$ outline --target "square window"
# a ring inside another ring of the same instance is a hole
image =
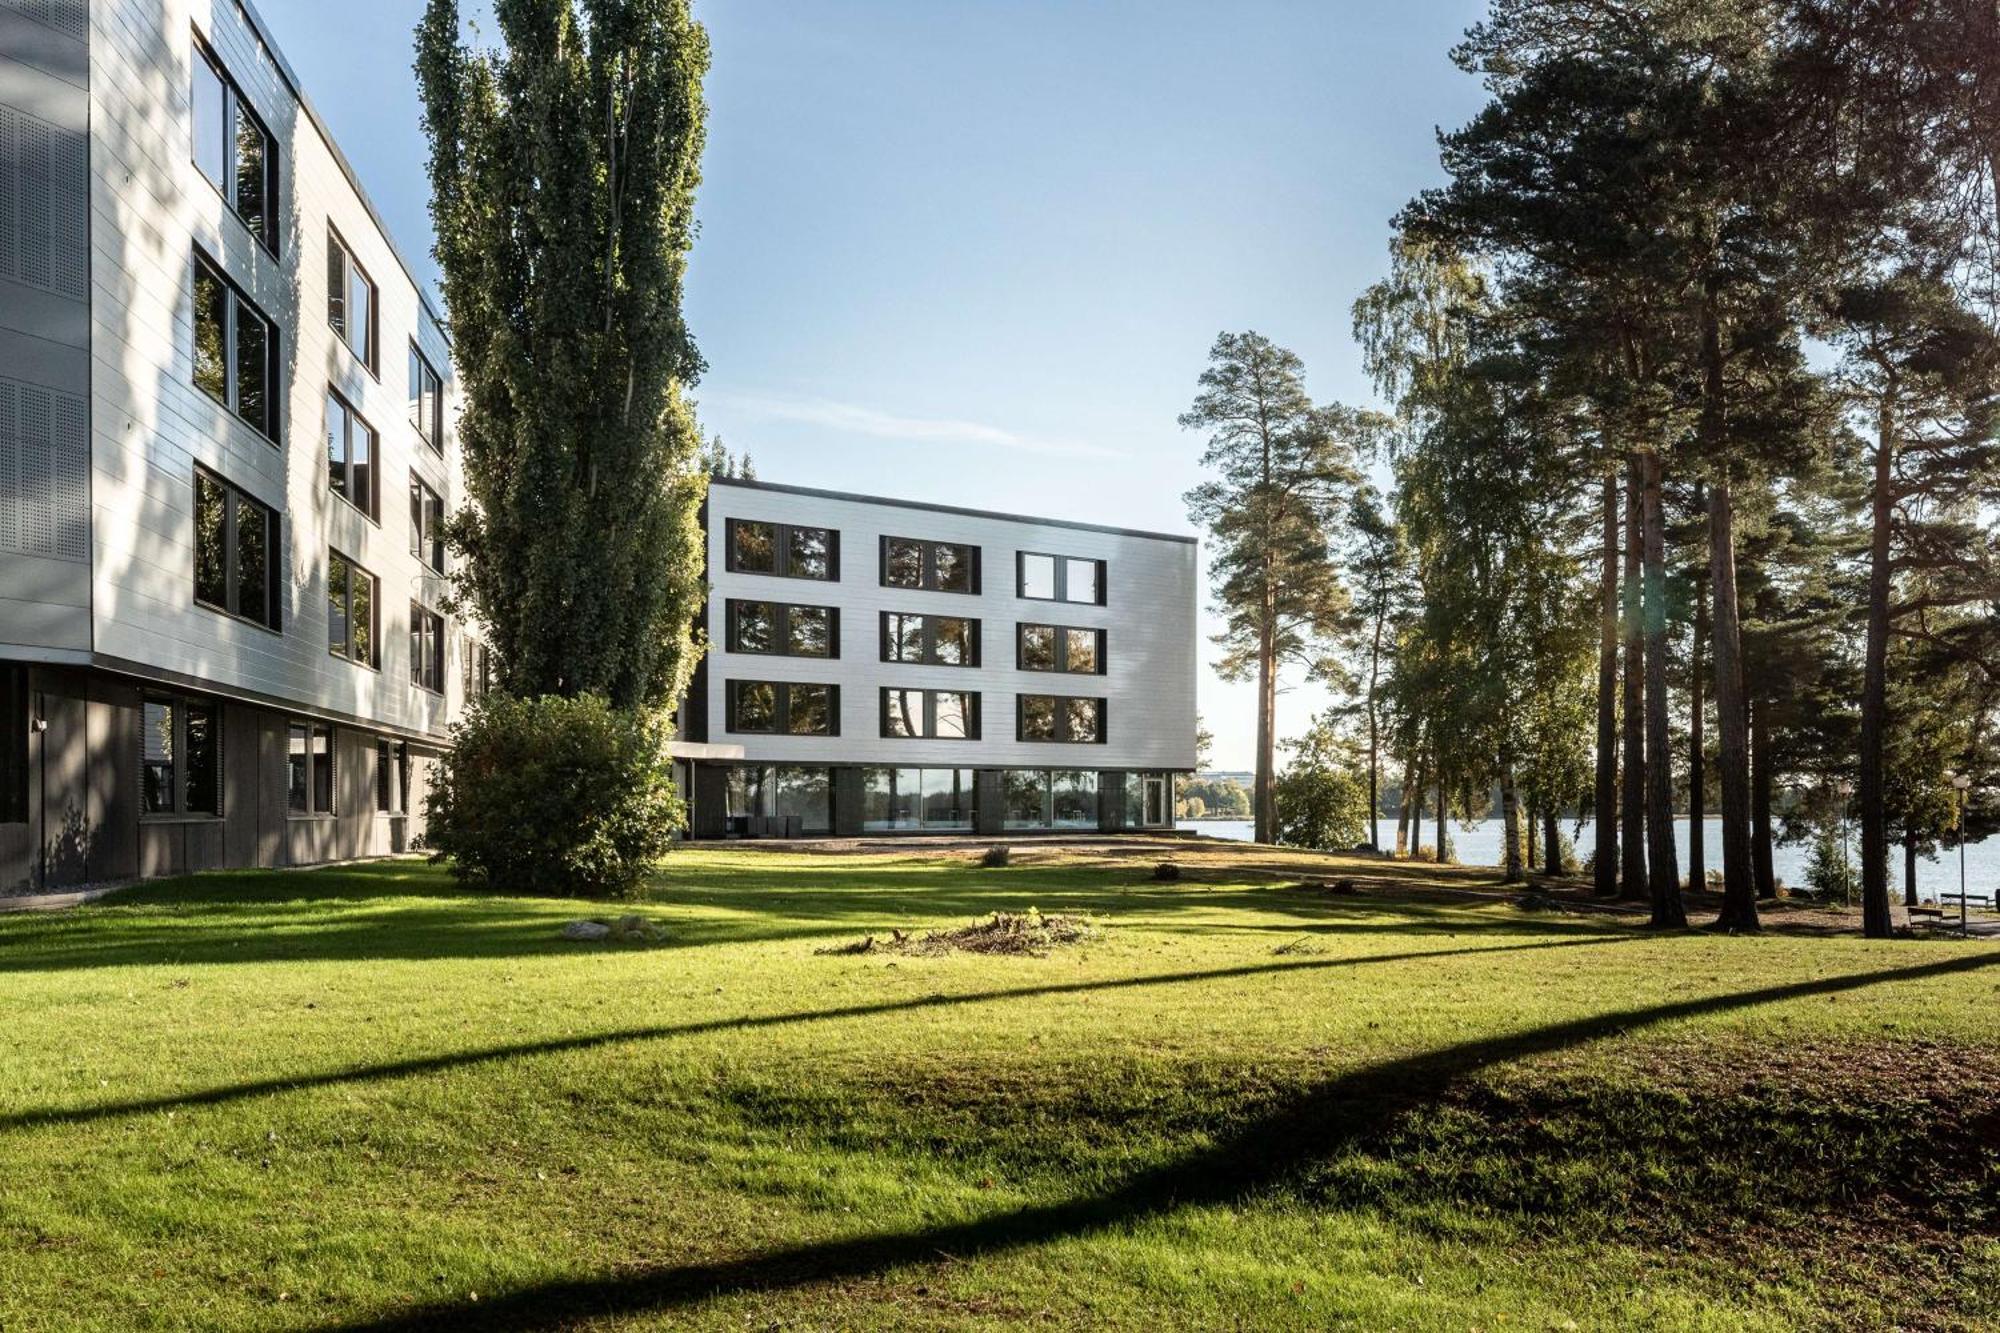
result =
[[[741,732],[775,732],[777,728],[777,686],[768,682],[734,682],[734,723],[732,729]]]
[[[1099,583],[1101,564],[1095,560],[1070,558],[1065,561],[1065,580],[1064,599],[1073,603],[1096,604],[1101,601]]]
[[[884,582],[891,586],[907,588],[921,588],[923,584],[923,563],[924,549],[922,543],[891,537],[884,542]]]
[[[832,731],[832,688],[825,685],[792,683],[788,689],[788,732],[795,735],[830,735]]]
[[[1021,577],[1020,596],[1033,599],[1054,600],[1056,596],[1056,558],[1052,556],[1028,553],[1021,555]]]
[[[832,610],[825,607],[792,606],[788,610],[788,652],[795,656],[827,657],[832,655]]]
[[[777,534],[775,525],[763,522],[737,520],[732,522],[730,530],[731,548],[731,568],[742,572],[777,573]]]
[[[791,576],[823,580],[832,578],[831,539],[828,530],[817,528],[793,527],[786,529],[788,572]]]
[[[1056,700],[1049,696],[1025,695],[1020,698],[1020,716],[1021,736],[1022,740],[1042,740],[1051,741],[1057,739],[1057,715]]]
[[[1054,627],[1028,624],[1021,627],[1021,669],[1032,671],[1055,671],[1057,667],[1057,633]]]
[[[1066,648],[1065,671],[1072,673],[1096,674],[1099,669],[1097,648],[1098,632],[1094,630],[1073,628],[1065,631]]]
[[[773,604],[762,602],[733,602],[732,606],[735,618],[735,651],[753,654],[769,654],[776,650],[776,612]]]

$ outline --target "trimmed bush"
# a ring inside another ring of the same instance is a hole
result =
[[[590,897],[642,897],[645,874],[667,851],[684,812],[671,777],[664,718],[654,713],[615,711],[600,697],[514,699],[490,695],[455,729],[453,746],[439,765],[426,799],[427,837],[435,861],[447,861],[460,879],[507,892]]]
[[[1176,863],[1168,861],[1157,863],[1154,868],[1152,878],[1157,881],[1168,882],[1178,881],[1181,877],[1181,867]]]
[[[980,861],[980,866],[987,868],[1000,868],[1008,866],[1010,862],[1011,848],[1007,845],[995,845],[987,848]]]

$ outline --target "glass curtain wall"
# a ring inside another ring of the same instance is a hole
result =
[[[870,768],[862,770],[863,830],[869,832],[920,830],[971,830],[975,822],[976,773],[971,769]]]

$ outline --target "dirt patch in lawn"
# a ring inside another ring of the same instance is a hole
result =
[[[940,956],[955,952],[1043,957],[1058,948],[1080,944],[1098,937],[1102,931],[1086,917],[1057,914],[1044,915],[1031,908],[1025,913],[996,912],[981,921],[953,929],[915,934],[892,929],[887,936],[869,935],[860,940],[815,950],[815,954],[845,956],[890,953],[906,956]]]

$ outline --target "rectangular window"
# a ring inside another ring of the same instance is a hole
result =
[[[838,530],[732,518],[726,522],[725,567],[730,571],[832,582],[839,579],[839,535]]]
[[[330,724],[294,722],[288,726],[287,757],[287,809],[293,815],[326,815],[335,813],[334,734]]]
[[[410,477],[409,490],[410,534],[409,549],[428,569],[441,574],[445,569],[444,504],[440,496],[413,472]]]
[[[329,649],[332,654],[372,668],[379,667],[379,608],[378,583],[374,576],[337,551],[329,551],[328,589]]]
[[[275,630],[279,628],[279,526],[277,513],[204,469],[195,472],[194,543],[194,593],[197,603]]]
[[[445,670],[444,665],[445,623],[442,616],[413,601],[410,605],[410,655],[413,683],[422,688],[441,694],[444,689]]]
[[[328,320],[330,327],[360,362],[372,372],[378,369],[376,346],[377,316],[377,291],[375,285],[355,259],[337,233],[329,227],[327,243],[327,278]]]
[[[884,536],[881,546],[881,585],[890,587],[973,594],[979,591],[979,548],[973,545]]]
[[[377,432],[336,392],[329,388],[326,406],[326,435],[329,486],[331,490],[373,520],[379,520],[379,492],[376,463],[379,453]]]
[[[881,691],[881,735],[886,738],[914,738],[960,740],[978,739],[980,734],[979,693],[969,691],[908,689],[884,687]]]
[[[215,704],[180,698],[148,696],[141,701],[141,810],[147,814],[220,814],[219,710]]]
[[[1023,741],[1078,743],[1102,743],[1105,739],[1105,699],[1096,697],[1025,695],[1018,696],[1017,739]]]
[[[730,732],[808,736],[837,736],[839,732],[839,688],[831,684],[730,680],[726,688],[727,728]]]
[[[1052,826],[1056,828],[1095,829],[1099,823],[1098,800],[1098,774],[1093,771],[1056,771],[1051,776]]]
[[[491,686],[491,668],[489,651],[483,643],[467,636],[463,641],[461,665],[462,669],[462,695],[466,702],[485,697]]]
[[[0,663],[0,823],[25,823],[28,818],[28,739],[30,732],[30,695],[26,665]]]
[[[192,286],[194,319],[193,384],[272,441],[279,439],[278,387],[280,380],[279,338],[273,324],[223,274],[219,268],[197,249],[192,260]]]
[[[1026,552],[1017,554],[1017,591],[1020,598],[1100,605],[1105,604],[1105,584],[1106,564],[1103,560]]]
[[[1106,630],[1024,623],[1018,627],[1017,663],[1020,670],[1077,674],[1104,674],[1106,670]]]
[[[442,383],[440,377],[412,342],[409,349],[409,419],[423,440],[435,451],[441,454],[444,450],[442,411]]]
[[[1003,827],[1007,829],[1037,829],[1052,827],[1051,794],[1051,772],[1040,770],[1007,770],[1002,774],[1003,810]]]
[[[872,768],[862,770],[863,831],[871,832],[918,829],[965,830],[973,828],[976,821],[976,772],[968,768]]]
[[[748,654],[826,658],[838,657],[838,612],[837,608],[732,599],[727,602],[725,645],[728,651]]]
[[[823,834],[831,831],[831,771],[825,768],[790,765],[765,766],[737,765],[727,771],[725,791],[726,815],[730,818],[797,818],[799,833]]]
[[[883,661],[934,665],[979,666],[980,621],[968,618],[893,612],[882,612],[881,651]]]
[[[376,744],[376,766],[375,785],[376,807],[378,813],[398,815],[407,812],[409,761],[407,744],[379,739]]]
[[[273,254],[277,253],[276,201],[278,161],[270,135],[247,105],[211,50],[196,37],[191,64],[192,158],[199,171],[216,189],[254,237]]]

